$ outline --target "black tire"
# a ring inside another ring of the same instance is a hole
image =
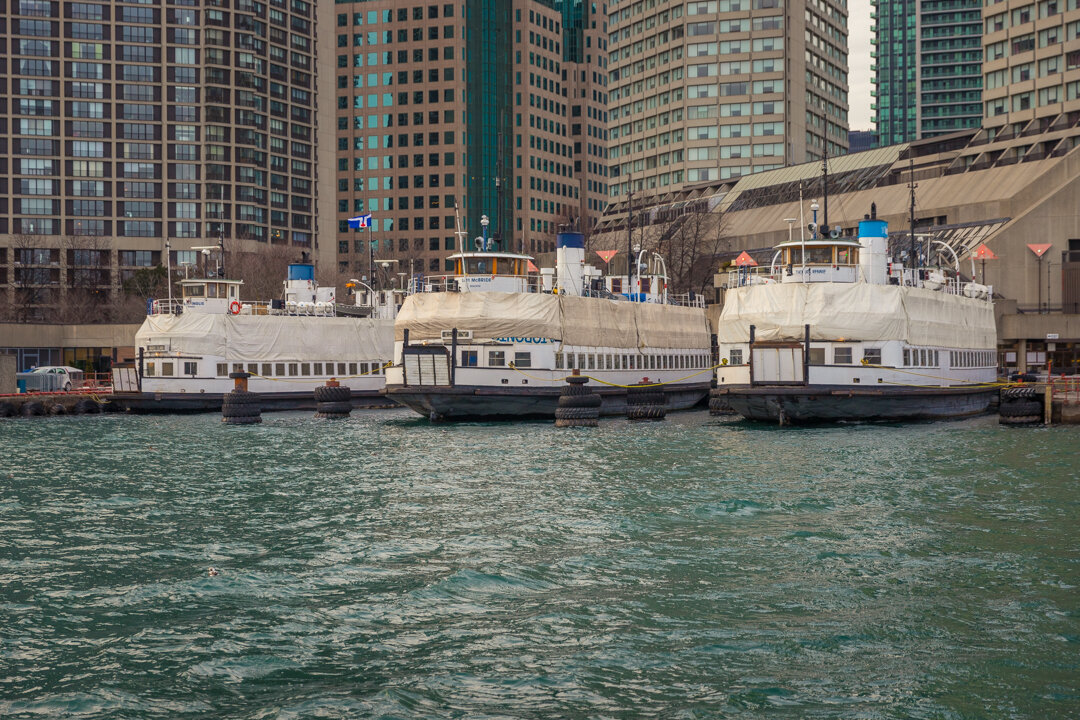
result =
[[[1043,410],[1043,404],[1037,400],[1010,400],[1001,404],[999,408],[999,415],[1006,417],[1019,417],[1033,415],[1041,415]]]
[[[76,406],[77,408],[82,405],[81,413],[88,414],[98,414],[102,412],[101,406],[98,402],[88,399],[79,401]]]
[[[67,392],[71,391],[72,387],[72,385],[70,381],[64,383],[63,389],[66,393]]]
[[[40,416],[44,415],[46,411],[44,406],[42,403],[35,401],[24,403],[21,409],[21,415],[24,417]]]
[[[560,396],[558,403],[558,408],[599,408],[602,403],[602,399],[599,395],[591,394],[586,395],[568,396]]]
[[[343,414],[347,415],[351,412],[352,408],[351,402],[347,401],[337,401],[335,402],[318,402],[316,408],[317,412],[321,414]]]
[[[725,398],[713,397],[709,399],[709,411],[711,415],[722,415],[733,414],[733,411]]]
[[[662,406],[667,404],[664,392],[660,390],[636,391],[630,390],[627,396],[627,403],[630,405],[638,405],[649,406],[658,405]]]
[[[1029,415],[1027,416],[1003,416],[999,417],[999,424],[1006,425],[1025,425],[1040,424],[1044,421],[1042,415]]]
[[[1000,395],[1002,401],[1018,399],[1032,399],[1036,397],[1037,388],[1033,387],[1014,387],[1002,389]]]
[[[256,405],[246,405],[238,407],[222,407],[222,418],[257,417],[261,415],[261,408]]]
[[[0,418],[8,418],[14,416],[16,412],[15,406],[8,402],[0,402]]]
[[[245,417],[222,417],[222,423],[227,424],[236,425],[257,424],[262,422],[261,416],[249,416]]]
[[[595,419],[599,417],[599,411],[598,407],[572,407],[568,408],[560,407],[555,410],[555,416],[557,420],[576,420]]]
[[[568,384],[563,386],[561,393],[561,396],[566,397],[574,397],[588,395],[592,394],[592,389],[582,384]]]
[[[663,420],[666,416],[666,410],[663,406],[651,405],[640,405],[636,406],[629,406],[626,415],[629,420]]]
[[[329,386],[320,386],[315,388],[314,393],[314,398],[317,403],[331,403],[350,402],[352,392],[349,387],[339,385],[335,387]]]
[[[238,405],[248,403],[258,402],[260,398],[258,394],[249,391],[239,390],[234,390],[227,393],[223,396],[223,404],[227,404]]]
[[[67,409],[64,405],[60,404],[53,404],[49,409],[49,415],[67,415]]]
[[[598,419],[556,419],[555,424],[556,427],[598,427]]]

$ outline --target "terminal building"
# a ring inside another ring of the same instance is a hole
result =
[[[817,222],[844,235],[856,235],[858,222],[875,206],[878,217],[889,222],[891,255],[898,261],[911,250],[913,194],[915,251],[919,252],[929,243],[954,265],[946,246],[956,253],[960,274],[994,286],[1002,369],[1075,373],[1080,367],[1080,213],[1075,202],[1080,192],[1080,110],[1042,120],[1038,118],[996,134],[980,129],[848,155],[828,161],[828,195],[821,161],[745,176],[734,182],[702,184],[636,201],[632,209],[624,202],[613,204],[590,240],[591,249],[656,248],[670,257],[696,247],[696,272],[672,273],[691,290],[712,292],[722,302],[721,270],[745,249],[763,265],[771,261],[774,244],[799,234],[813,218],[812,203],[817,202]],[[984,244],[997,259],[975,260],[975,250]]]

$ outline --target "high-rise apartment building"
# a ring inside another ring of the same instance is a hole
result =
[[[278,245],[311,251],[317,249],[317,108],[315,88],[315,5],[307,0],[163,0],[132,2],[88,0],[6,0],[0,22],[4,54],[0,59],[0,292],[0,299],[19,309],[20,317],[46,317],[77,289],[87,291],[92,302],[114,297],[138,270],[166,264],[166,242],[172,246],[174,265],[198,259],[191,246],[225,244],[226,250],[252,250]]]
[[[488,218],[487,232],[501,250],[552,251],[558,226],[572,221],[589,226],[602,212],[606,178],[604,127],[603,16],[586,3],[527,0],[467,0],[463,3],[404,3],[397,0],[372,0],[334,5],[337,52],[336,91],[338,260],[342,269],[365,275],[372,256],[397,262],[396,272],[443,272],[449,267],[446,258],[457,249],[455,206],[470,240],[483,232],[482,217]],[[372,217],[370,238],[378,248],[371,254],[368,233],[348,229],[348,217],[369,213]]]
[[[848,139],[847,10],[843,0],[816,0],[797,4],[774,0],[619,0],[608,4],[609,62],[609,155],[612,175],[609,194],[623,197],[630,191],[658,195],[697,184],[717,181],[846,152]]]
[[[983,7],[984,29],[983,46],[985,57],[983,64],[984,82],[983,100],[985,113],[983,125],[991,139],[1004,139],[1015,134],[1056,130],[1074,125],[1080,106],[1080,3],[1076,0],[1041,0],[1037,2],[1004,0]],[[1054,138],[1055,147],[1047,148],[1041,143],[1024,150],[1034,156],[1070,148],[1057,146]]]
[[[982,84],[982,43],[981,0],[872,0],[874,7],[874,44],[872,69],[876,100],[874,106],[878,145],[889,145],[979,127],[982,116],[981,92]]]

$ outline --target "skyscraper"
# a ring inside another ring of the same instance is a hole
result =
[[[338,259],[342,268],[364,275],[372,256],[397,262],[397,272],[428,273],[448,270],[447,256],[457,250],[455,206],[471,240],[486,230],[500,249],[539,252],[553,249],[558,226],[572,221],[587,226],[600,214],[604,190],[603,79],[600,73],[603,16],[581,2],[470,0],[464,3],[406,4],[389,0],[335,4],[337,47],[337,179]],[[372,213],[374,253],[365,234],[358,235],[346,225],[349,215]]]
[[[979,0],[873,0],[875,8],[873,71],[876,101],[874,105],[878,145],[889,145],[979,127],[982,115],[981,94],[982,83],[981,50],[982,25]]]
[[[631,190],[655,195],[701,183],[737,178],[742,175],[846,152],[848,127],[847,10],[841,0],[822,0],[798,5],[775,0],[697,0],[689,2],[656,0],[620,0],[609,4],[609,153],[612,175],[609,194],[623,197]]]
[[[115,297],[138,270],[166,264],[165,247],[170,239],[175,262],[197,260],[191,246],[225,244],[227,250],[255,250],[274,244],[311,251],[317,249],[317,110],[315,94],[315,5],[304,0],[161,2],[10,0],[0,30],[8,55],[0,60],[0,81],[7,97],[0,104],[0,150],[7,159],[0,166],[0,287],[9,306],[19,306],[21,318],[46,317],[77,289],[88,291],[93,302]]]

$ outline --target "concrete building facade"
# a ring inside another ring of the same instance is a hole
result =
[[[612,176],[609,188],[612,200],[625,200],[629,193],[657,196],[703,183],[725,182],[744,175],[847,152],[848,143],[847,4],[832,0],[818,0],[797,4],[774,0],[707,0],[701,1],[619,0],[608,5],[609,59],[609,153]]]
[[[6,0],[0,20],[0,82],[5,98],[0,103],[0,299],[17,319],[55,320],[67,305],[100,306],[124,293],[127,283],[141,271],[200,260],[193,247],[223,244],[227,251],[258,251],[274,245],[317,253],[333,246],[319,241],[318,181],[319,111],[316,88],[316,5],[306,0],[212,0],[203,4],[184,0],[133,3],[90,0]]]
[[[595,222],[603,209],[606,174],[606,144],[603,127],[606,92],[601,71],[604,14],[582,2],[468,0],[464,3],[410,4],[386,0],[335,4],[337,151],[337,256],[340,269],[366,276],[369,264],[391,266],[390,273],[434,273],[449,270],[447,257],[460,248],[456,232],[458,214],[470,241],[483,233],[482,217],[488,218],[487,232],[500,250],[552,251],[558,226],[572,221],[586,227]],[[349,230],[348,217],[371,213],[371,232]]]

